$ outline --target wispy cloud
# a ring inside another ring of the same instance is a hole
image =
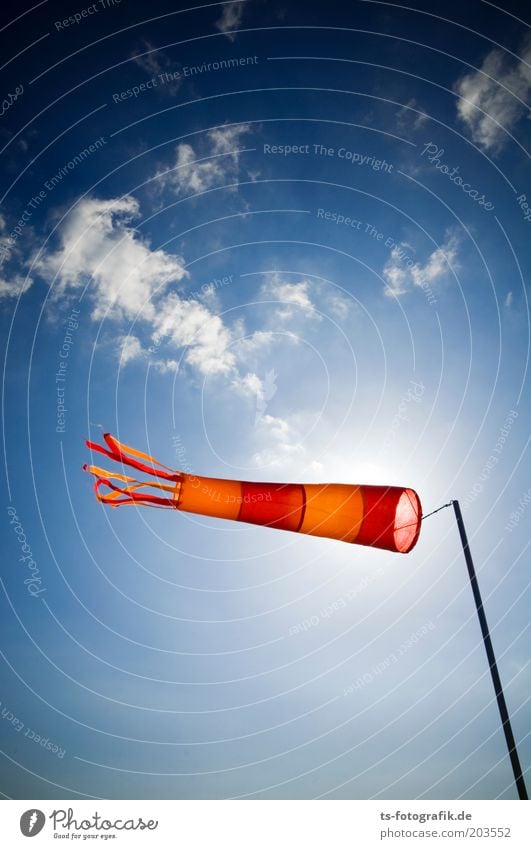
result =
[[[327,307],[331,315],[340,321],[346,320],[350,314],[353,307],[353,304],[351,300],[339,293],[328,296],[327,303]]]
[[[295,283],[287,282],[275,273],[261,288],[262,297],[269,300],[278,301],[282,306],[276,310],[276,317],[283,321],[289,321],[296,316],[315,317],[319,318],[316,308],[310,297],[311,285],[307,280]]]
[[[428,119],[428,115],[423,112],[415,98],[411,98],[402,106],[397,111],[395,115],[397,130],[406,135],[412,131],[417,131],[422,128]]]
[[[258,395],[262,392],[262,381],[259,376],[252,372],[250,372],[243,376],[239,376],[233,381],[232,386],[241,394],[246,397],[254,397]]]
[[[153,365],[156,370],[161,374],[172,373],[176,373],[179,369],[179,364],[177,360],[169,358],[164,359],[159,359],[154,361]]]
[[[58,230],[57,243],[35,261],[37,272],[52,289],[51,305],[57,304],[57,298],[86,289],[86,298],[92,305],[92,320],[105,321],[106,337],[121,367],[148,366],[163,374],[178,372],[185,367],[196,375],[221,378],[225,390],[239,393],[253,412],[252,455],[255,463],[261,466],[288,468],[306,456],[301,434],[307,431],[305,420],[289,412],[277,414],[277,364],[272,361],[271,348],[279,332],[256,322],[250,334],[241,318],[230,324],[209,304],[197,298],[186,296],[181,286],[188,276],[183,258],[151,245],[150,241],[137,227],[140,211],[138,200],[130,196],[119,198],[85,198],[73,209]],[[268,280],[268,298],[280,301],[280,308],[311,319],[317,315],[312,296],[312,285],[307,279],[293,283],[275,275]],[[231,140],[222,132],[212,138],[212,144],[222,150]],[[290,344],[298,342],[295,334],[282,328],[281,335]]]
[[[161,372],[177,371],[184,363],[201,374],[224,376],[235,391],[254,393],[257,414],[263,414],[272,395],[272,381],[270,372],[258,378],[256,370],[274,335],[270,329],[258,328],[249,335],[242,321],[228,325],[217,312],[217,307],[196,298],[188,297],[176,287],[188,277],[183,258],[162,249],[153,249],[148,238],[140,233],[135,225],[140,215],[138,200],[131,196],[103,199],[93,197],[82,200],[65,219],[58,233],[58,244],[35,260],[36,271],[52,289],[52,304],[60,297],[86,288],[92,305],[92,319],[113,321],[116,354],[122,366],[144,361]],[[279,299],[290,308],[312,315],[314,311],[306,283],[290,284],[274,279],[272,283]],[[220,150],[231,143],[221,131],[211,142]],[[128,333],[128,325],[135,321],[135,333]]]
[[[265,413],[257,423],[257,437],[261,448],[253,455],[253,462],[260,467],[266,466],[270,468],[287,467],[293,460],[302,458],[306,452],[297,432],[287,419]]]
[[[389,258],[385,264],[382,273],[387,285],[384,291],[387,296],[397,297],[405,294],[417,286],[433,295],[434,287],[448,275],[451,271],[456,269],[458,252],[458,238],[453,234],[449,234],[444,243],[433,251],[428,257],[425,263],[413,260],[412,256],[413,250],[408,244],[404,243],[394,246]]]
[[[455,85],[455,89],[460,98],[457,103],[457,114],[466,126],[473,140],[486,151],[496,153],[501,149],[517,123],[527,110],[525,103],[528,99],[531,88],[531,37],[527,37],[522,48],[519,61],[507,56],[505,52],[496,48],[487,55],[479,69],[461,77]]]
[[[222,11],[220,18],[216,21],[215,25],[218,30],[223,33],[233,42],[236,36],[234,32],[241,24],[245,7],[245,2],[229,2],[224,5]]]
[[[174,95],[178,90],[182,83],[182,78],[176,74],[181,71],[181,66],[172,60],[168,54],[157,48],[148,40],[143,40],[137,52],[133,53],[130,58],[133,59],[134,63],[144,71],[151,77],[157,77],[165,74],[169,76],[165,80],[164,85],[158,86],[156,90],[168,94]],[[169,77],[175,77],[170,80]]]
[[[31,278],[16,274],[11,277],[0,277],[0,299],[17,297],[27,291],[31,286],[33,282]]]
[[[271,331],[258,330],[249,335],[243,335],[236,341],[236,351],[238,355],[242,360],[246,360],[251,356],[270,346],[274,342],[275,336]]]
[[[274,368],[270,368],[266,372],[263,378],[253,372],[249,372],[243,376],[238,376],[233,382],[232,387],[245,397],[249,397],[253,400],[255,407],[255,425],[259,422],[267,410],[269,403],[275,396],[277,392],[277,385],[276,381],[277,375]]]
[[[59,234],[60,248],[39,258],[36,268],[53,289],[55,296],[87,286],[93,303],[92,319],[100,320],[106,317],[117,322],[134,320],[139,322],[155,342],[158,350],[164,344],[169,351],[182,350],[182,360],[203,374],[228,373],[234,365],[235,355],[229,349],[232,342],[231,334],[222,319],[197,300],[183,298],[173,291],[167,292],[170,283],[177,283],[187,276],[182,258],[159,249],[154,251],[146,238],[139,235],[130,222],[139,214],[138,202],[131,197],[110,200],[88,199],[79,204],[66,220]],[[119,339],[118,353],[123,365],[146,357],[147,352],[138,336],[129,335]],[[176,370],[176,359],[160,357],[153,364],[161,371]]]
[[[80,289],[90,282],[94,305],[93,318],[100,319],[108,315],[115,318],[133,319],[137,317],[154,320],[155,312],[153,298],[160,295],[171,282],[180,282],[186,275],[183,259],[161,250],[152,250],[148,240],[140,236],[130,222],[139,215],[139,204],[131,195],[116,199],[88,198],[79,203],[69,215],[59,233],[60,247],[55,251],[46,253],[37,260],[35,268],[53,287],[53,296],[58,297],[68,290]]]
[[[182,143],[177,146],[175,159],[171,169],[157,173],[158,187],[171,189],[177,194],[197,194],[216,186],[236,182],[240,172],[240,157],[239,150],[242,144],[242,137],[249,133],[251,129],[249,124],[239,124],[239,125],[216,128],[208,132],[201,152],[190,144]]]
[[[144,354],[144,350],[140,341],[136,336],[130,335],[120,337],[119,342],[121,346],[120,361],[122,366],[127,364],[127,363],[140,357]]]
[[[14,237],[6,234],[7,223],[5,217],[0,214],[0,300],[4,299],[17,297],[27,291],[33,285],[33,279],[20,273],[21,267],[24,268],[25,264],[16,245],[16,241]],[[14,265],[18,266],[18,271],[13,271],[5,267],[10,265],[12,261]],[[25,231],[25,236],[27,236],[29,231]]]
[[[321,320],[323,314],[327,314],[340,321],[347,318],[351,310],[352,302],[337,289],[332,289],[326,284],[305,279],[297,282],[286,281],[281,274],[275,273],[268,278],[261,288],[261,295],[264,300],[278,302],[282,305],[275,310],[275,319],[286,323],[298,318]]]
[[[210,312],[205,305],[193,300],[184,300],[172,293],[158,307],[153,324],[155,338],[166,340],[177,349],[186,349],[185,361],[194,366],[203,374],[208,375],[231,372],[235,362],[235,355],[230,349],[232,338],[229,330],[219,316]]]

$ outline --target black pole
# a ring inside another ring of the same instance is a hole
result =
[[[471,585],[480,625],[498,706],[515,780],[518,795],[521,800],[528,800],[528,795],[520,763],[499,673],[477,579],[459,503],[456,499],[452,501],[453,505]]]

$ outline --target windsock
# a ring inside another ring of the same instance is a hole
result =
[[[93,465],[82,467],[96,477],[95,492],[98,500],[113,507],[132,504],[177,510],[364,545],[401,553],[411,552],[419,537],[422,515],[420,499],[414,489],[391,486],[340,484],[263,483],[211,478],[176,471],[156,461],[153,457],[123,444],[109,434],[104,434],[106,447],[87,441],[87,447],[125,466],[129,466],[151,477],[144,481],[118,472],[110,472]]]

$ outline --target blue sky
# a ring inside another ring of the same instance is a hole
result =
[[[150,5],[124,1],[112,4],[5,4],[2,11],[4,47],[0,229],[0,314],[3,348],[3,495],[1,791],[8,798],[514,798],[512,778],[452,511],[427,518],[415,551],[405,556],[265,529],[155,510],[108,510],[97,503],[82,465],[89,458],[83,439],[99,440],[104,430],[186,472],[251,480],[396,484],[415,487],[427,512],[457,497],[461,501],[524,769],[531,763],[528,612],[529,478],[529,109],[531,40],[517,3],[446,3],[442,18],[424,1],[409,9],[390,2],[304,3],[227,2],[187,10],[159,0]]]

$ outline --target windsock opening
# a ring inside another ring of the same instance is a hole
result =
[[[362,489],[364,501],[364,513],[359,533],[354,541],[359,544],[377,547],[400,553],[408,553],[417,542],[420,532],[422,511],[420,499],[414,490],[407,488],[372,485],[364,485]]]
[[[421,524],[421,505],[420,500],[416,492],[411,489],[405,489],[400,497],[396,508],[394,528],[394,538],[396,550],[401,553],[408,553],[415,545],[419,536]]]

